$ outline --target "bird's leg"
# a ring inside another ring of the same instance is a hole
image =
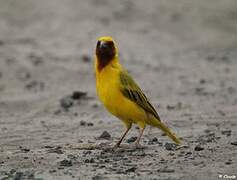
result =
[[[141,128],[140,127],[140,132],[138,137],[135,143],[135,144],[137,148],[141,147],[140,143],[139,143],[145,129],[145,127]]]
[[[120,146],[121,143],[128,132],[131,128],[131,125],[127,126],[127,127],[126,131],[125,131],[120,139],[115,145],[113,148],[114,149]]]

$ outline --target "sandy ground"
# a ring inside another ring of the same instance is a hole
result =
[[[66,0],[7,0],[0,0],[0,179],[55,179],[59,180],[76,179],[165,179],[169,180],[194,179],[222,179],[219,175],[237,176],[237,39],[237,0],[215,0],[198,1],[182,0],[178,1],[170,0],[163,1],[151,0],[146,1],[138,0],[90,0],[86,1]],[[176,148],[167,137],[162,135],[161,130],[148,127],[142,140],[144,149],[135,150],[132,143],[139,131],[134,127],[120,149],[114,152],[108,150],[118,139],[124,129],[121,122],[107,113],[96,97],[93,67],[93,54],[97,37],[103,35],[112,35],[119,45],[121,61],[135,78],[157,109],[161,117],[183,140],[182,146]],[[99,138],[104,131],[108,133]]]

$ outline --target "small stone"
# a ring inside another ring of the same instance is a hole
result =
[[[87,123],[83,120],[80,121],[80,126],[85,126],[86,124]]]
[[[83,140],[78,139],[80,140],[76,141],[79,143],[83,143]]]
[[[156,144],[162,145],[162,143],[158,141],[159,140],[155,137],[151,139],[148,141],[148,143],[149,145]]]
[[[136,141],[137,139],[137,137],[129,137],[131,138],[127,139],[127,143],[132,143]]]
[[[61,107],[65,109],[66,110],[67,110],[71,107],[73,106],[73,100],[68,96],[65,97],[60,100],[60,103]]]
[[[81,57],[83,62],[90,62],[91,61],[91,57],[89,55],[85,54],[84,53]]]
[[[128,168],[126,171],[127,173],[131,172],[135,172],[137,168],[135,167],[130,167],[132,168]]]
[[[63,166],[68,167],[72,166],[72,161],[70,160],[65,159],[61,161],[60,162],[60,166]]]
[[[95,162],[93,158],[89,159],[87,159],[86,158],[85,163],[94,163]]]
[[[167,110],[171,110],[175,109],[175,106],[173,105],[168,105],[166,106]]]
[[[224,163],[227,165],[233,164],[232,163],[232,161],[230,160]]]
[[[193,149],[196,151],[201,151],[205,149],[199,145],[198,145]]]
[[[173,143],[165,143],[164,148],[165,146],[165,149],[169,151],[173,151],[176,150],[177,145]]]
[[[71,97],[73,100],[78,100],[82,98],[86,97],[87,93],[86,92],[78,91],[74,91]]]
[[[49,148],[48,153],[50,153],[63,154],[62,147],[58,146],[55,148],[50,149]]]
[[[90,122],[86,124],[88,125],[86,126],[94,126],[94,124]]]
[[[111,139],[111,135],[106,131],[104,131],[99,137],[99,139],[104,139],[108,140]]]
[[[233,142],[231,142],[231,145],[233,145],[237,146],[237,141]]]
[[[225,130],[221,131],[222,134],[228,136],[226,137],[231,136],[231,132],[233,131],[230,130]]]
[[[28,56],[31,61],[33,65],[37,66],[41,64],[43,64],[43,58],[40,56],[34,53],[30,53],[29,56]]]
[[[205,84],[206,82],[206,80],[204,79],[200,79],[200,84]]]
[[[163,169],[158,169],[158,172],[165,173],[172,173],[176,171],[174,169],[162,168]]]
[[[29,148],[25,148],[21,146],[19,147],[22,152],[26,153],[30,151],[30,149]]]

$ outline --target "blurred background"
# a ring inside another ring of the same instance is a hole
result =
[[[202,0],[198,1],[182,0],[177,1],[173,0],[89,0],[85,1],[79,0],[0,0],[0,151],[0,172],[7,171],[12,168],[16,170],[27,169],[34,173],[41,169],[46,179],[55,179],[55,175],[63,174],[63,170],[51,173],[47,170],[53,170],[59,161],[68,155],[68,150],[64,149],[65,144],[76,145],[79,141],[96,143],[99,135],[105,130],[110,133],[114,142],[124,128],[120,122],[108,114],[98,101],[96,96],[94,74],[94,52],[97,38],[106,35],[112,36],[118,44],[121,62],[129,71],[154,104],[162,118],[170,126],[188,143],[189,150],[194,148],[197,144],[201,144],[204,149],[203,156],[193,156],[195,160],[191,162],[184,158],[171,161],[167,151],[162,154],[169,160],[164,165],[173,167],[174,173],[163,176],[176,178],[205,177],[209,175],[215,179],[219,173],[233,173],[236,168],[236,140],[237,96],[237,0]],[[159,130],[146,130],[153,135],[145,135],[143,144],[149,143],[150,138],[157,136],[158,140],[162,142],[168,141]],[[63,155],[59,157],[45,152],[43,146],[49,146],[54,147],[61,145]],[[97,170],[92,171],[93,166],[80,166],[82,174],[90,177],[100,174]],[[106,164],[102,174],[106,172],[115,177],[123,177],[127,172],[121,174],[107,169],[112,162]],[[149,166],[143,164],[147,167],[151,167],[150,171],[140,173],[141,177],[156,177],[155,173],[151,174],[156,164]],[[75,177],[79,176],[77,171],[78,167],[73,160],[71,173]],[[81,151],[69,151],[73,154],[77,154],[77,162],[82,160]],[[42,165],[37,161],[32,165],[33,156],[37,158],[42,155]],[[209,138],[210,132],[215,134],[210,142],[203,141],[203,137]],[[20,147],[29,148],[31,155],[23,153]],[[132,172],[136,178],[143,166]],[[146,162],[153,162],[152,158],[141,161]],[[132,135],[136,137],[137,131],[133,130]],[[151,149],[151,154],[156,154],[155,149]],[[66,176],[70,179],[72,175],[64,175],[63,180]],[[214,165],[207,168],[208,163]],[[28,177],[27,173],[21,176]],[[226,162],[231,162],[227,167]],[[15,171],[10,175],[15,176]]]

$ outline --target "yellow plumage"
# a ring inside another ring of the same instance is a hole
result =
[[[180,144],[180,140],[162,123],[157,113],[154,108],[150,103],[142,91],[128,73],[122,66],[119,62],[118,51],[114,41],[111,37],[101,37],[98,41],[96,52],[95,63],[96,81],[97,95],[108,111],[121,120],[125,123],[127,130],[117,144],[118,147],[133,123],[137,124],[140,128],[142,130],[138,139],[137,144],[139,144],[139,141],[145,127],[147,125],[158,127],[164,131],[168,136],[178,144]]]

